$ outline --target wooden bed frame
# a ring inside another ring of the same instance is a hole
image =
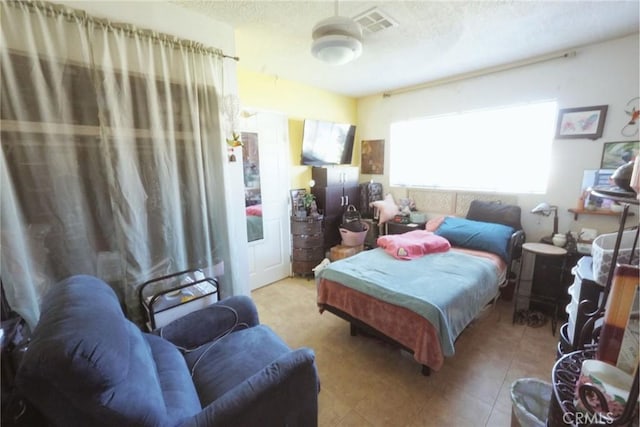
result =
[[[412,354],[415,352],[410,348],[389,337],[366,323],[337,308],[327,304],[319,304],[320,310],[325,310],[349,322],[350,324],[350,336],[357,336],[359,332],[362,336],[371,336],[395,347],[400,348]],[[421,364],[421,373],[428,377],[431,373],[431,368],[425,364]]]

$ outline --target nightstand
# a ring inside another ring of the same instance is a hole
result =
[[[291,221],[292,249],[292,275],[313,276],[313,268],[321,262],[325,256],[325,252],[323,248],[324,236],[323,216],[309,216],[304,218],[292,216]]]
[[[514,323],[520,307],[518,303],[522,299],[528,299],[530,307],[542,306],[551,308],[552,321],[551,325],[553,334],[555,334],[559,308],[567,294],[567,286],[565,278],[567,251],[562,248],[543,243],[525,243],[522,247],[522,256],[515,293],[513,319]]]
[[[391,220],[386,223],[386,234],[390,235],[393,234],[400,234],[416,230],[424,230],[426,225],[424,222],[420,223],[407,223],[405,224],[392,222]]]

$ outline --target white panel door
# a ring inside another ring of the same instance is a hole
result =
[[[260,181],[262,204],[263,238],[249,242],[249,273],[251,290],[272,283],[288,276],[290,272],[289,208],[288,204],[289,192],[289,143],[287,118],[283,115],[264,112],[258,112],[242,119],[241,123],[242,131],[258,133]]]

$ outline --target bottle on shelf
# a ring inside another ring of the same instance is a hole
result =
[[[584,209],[585,207],[585,203],[586,191],[583,191],[578,199],[577,203],[576,210],[580,211]]]

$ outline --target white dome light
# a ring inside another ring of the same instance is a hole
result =
[[[359,57],[362,52],[362,43],[357,39],[351,37],[338,35],[324,36],[318,39],[314,40],[311,49],[312,54],[317,58],[331,65],[340,65],[345,64]]]
[[[360,25],[347,17],[334,16],[319,22],[313,29],[312,34],[313,42],[311,48],[313,56],[331,65],[341,65],[349,62],[359,57],[362,52],[362,31]]]

